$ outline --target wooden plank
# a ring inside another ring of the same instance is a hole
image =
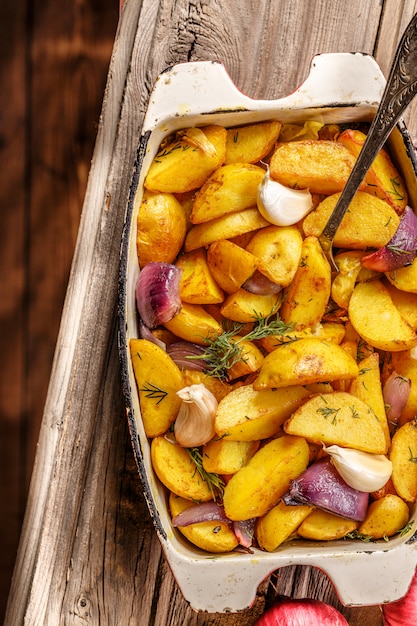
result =
[[[258,1],[255,17],[251,0],[204,2],[167,1],[157,4],[150,0],[138,3],[127,0],[115,45],[103,110],[59,336],[19,552],[6,624],[99,624],[184,624],[188,625],[251,624],[263,606],[289,590],[292,595],[304,593],[338,603],[331,585],[322,575],[303,568],[289,568],[275,577],[267,591],[263,586],[253,610],[234,615],[194,614],[180,595],[159,548],[142,499],[126,431],[117,364],[115,314],[119,249],[123,217],[138,136],[151,85],[160,71],[175,62],[203,59],[222,60],[239,87],[254,97],[275,97],[291,91],[305,76],[312,55],[317,52],[359,49],[373,51],[380,17],[380,1],[369,2],[364,9],[361,1],[327,3],[319,0],[293,3]],[[369,625],[381,623],[378,609],[342,609],[354,621],[359,614]]]
[[[28,417],[24,400],[25,378],[26,277],[27,267],[27,232],[25,228],[27,197],[24,184],[26,176],[25,147],[27,128],[25,124],[27,98],[25,61],[27,56],[26,23],[26,6],[22,3],[5,0],[0,23],[0,79],[2,90],[0,148],[2,160],[0,171],[0,231],[1,235],[0,258],[1,275],[0,286],[0,318],[1,322],[0,379],[0,517],[1,539],[0,562],[0,622],[2,622],[10,583],[10,579],[18,543],[22,516],[22,504],[25,492],[22,477],[21,437],[22,429]]]

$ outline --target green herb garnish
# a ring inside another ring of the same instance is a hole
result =
[[[205,481],[209,488],[214,501],[221,500],[224,492],[225,482],[216,474],[207,472],[204,468],[202,454],[200,448],[196,447],[186,448],[185,449],[194,463],[197,471],[202,479]]]

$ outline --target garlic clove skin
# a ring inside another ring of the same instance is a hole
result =
[[[177,443],[184,447],[197,447],[203,445],[213,438],[215,434],[214,423],[218,403],[212,392],[202,383],[197,383],[179,390],[176,394],[181,398],[182,403],[174,425],[174,433]]]
[[[311,194],[308,189],[302,190],[291,189],[272,179],[268,168],[262,182],[258,187],[257,202],[258,208],[263,217],[271,223],[278,226],[287,226],[295,224],[308,214],[313,209],[313,203]]]
[[[360,491],[370,493],[382,488],[387,482],[391,476],[392,472],[392,463],[386,456],[372,454],[353,449],[343,448],[336,445],[323,448],[331,457],[333,463],[341,476],[349,486]]]

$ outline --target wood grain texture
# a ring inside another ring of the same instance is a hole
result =
[[[126,0],[114,47],[101,118],[59,334],[5,625],[98,625],[185,626],[250,625],[265,607],[282,595],[316,597],[330,602],[342,610],[351,624],[381,625],[379,608],[350,609],[341,607],[330,582],[322,573],[305,567],[284,568],[262,585],[253,609],[236,614],[218,615],[193,612],[184,601],[163,558],[140,491],[124,415],[117,351],[116,319],[119,251],[125,208],[138,138],[150,90],[159,72],[173,63],[195,60],[221,60],[240,89],[252,97],[274,98],[288,93],[305,79],[312,55],[319,52],[355,50],[383,53],[378,35],[386,26],[380,2],[305,0],[292,3],[266,0],[137,1]],[[391,10],[395,3],[385,2],[385,13],[392,26],[402,19]]]

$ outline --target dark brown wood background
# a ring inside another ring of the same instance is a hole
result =
[[[69,272],[73,254],[112,48],[118,20],[118,0],[75,0],[68,2],[45,0],[1,0],[0,7],[0,313],[0,619],[2,623],[26,500]]]

